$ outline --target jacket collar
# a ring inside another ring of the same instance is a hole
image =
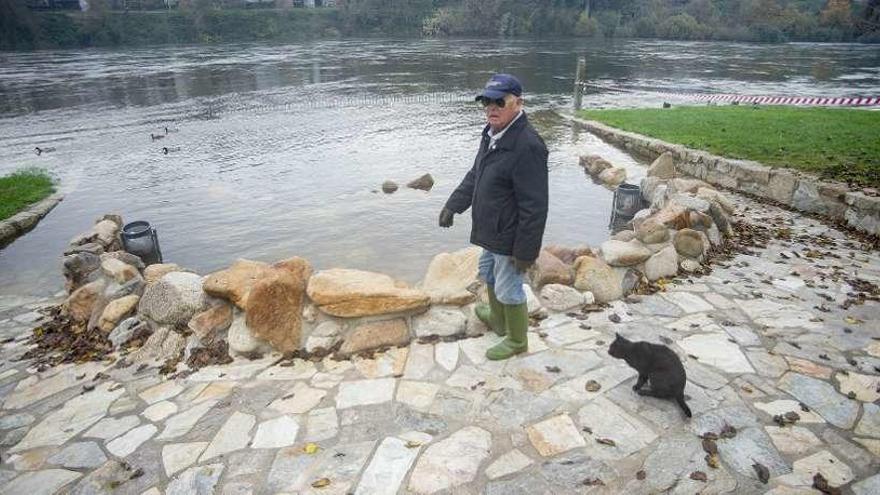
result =
[[[514,149],[516,141],[520,133],[528,124],[527,116],[525,111],[523,111],[522,115],[511,124],[504,134],[496,143],[496,149],[503,149],[510,150]],[[489,142],[489,137],[488,132],[491,127],[487,124],[484,128],[482,134],[482,138],[485,142]]]

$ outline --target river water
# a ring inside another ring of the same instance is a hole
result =
[[[829,96],[875,95],[880,93],[880,53],[875,46],[823,44],[775,45],[557,39],[553,40],[344,40],[274,46],[239,44],[111,50],[48,51],[0,54],[0,175],[29,165],[45,168],[57,178],[66,199],[31,232],[0,251],[0,294],[45,295],[61,289],[60,256],[70,239],[105,213],[120,212],[127,221],[147,220],[157,227],[165,259],[206,274],[243,257],[270,262],[296,255],[309,259],[316,268],[345,267],[380,271],[413,283],[421,279],[433,254],[468,246],[469,215],[458,216],[452,230],[436,226],[438,211],[472,163],[483,121],[472,97],[493,71],[517,73],[525,85],[528,115],[549,146],[551,203],[544,244],[597,245],[607,238],[612,192],[589,181],[577,164],[578,155],[598,152],[629,171],[630,181],[636,183],[645,171],[633,158],[566,124],[553,110],[569,108],[577,55],[587,56],[590,87],[583,104],[587,107],[656,106],[672,97],[654,91]],[[392,196],[377,192],[385,179],[404,183],[430,172],[437,182],[430,193],[402,188]],[[54,152],[36,156],[34,146],[55,147]]]

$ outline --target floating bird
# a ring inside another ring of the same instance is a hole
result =
[[[151,133],[150,135],[152,140],[154,141],[157,140],[162,139],[166,136],[164,135],[156,135]]]
[[[174,148],[163,147],[162,150],[164,152],[162,153],[166,155],[172,152],[175,152],[180,150],[180,147],[172,147]]]
[[[42,154],[42,153],[46,153],[55,151],[57,149],[54,147],[47,147],[45,148],[35,147],[34,151],[38,156]]]
[[[168,129],[170,128],[166,126],[164,128],[166,136],[167,134],[179,132],[179,129]]]

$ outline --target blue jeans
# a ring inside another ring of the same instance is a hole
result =
[[[484,249],[478,263],[479,271],[479,277],[490,287],[494,289],[497,299],[503,304],[509,305],[526,303],[527,299],[523,286],[524,282],[524,273],[519,272],[515,267],[512,256],[497,254]]]

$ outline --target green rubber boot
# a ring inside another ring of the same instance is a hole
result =
[[[527,351],[528,347],[527,333],[528,329],[528,311],[526,303],[511,305],[504,305],[507,334],[506,338],[498,344],[487,350],[486,355],[489,360],[503,360]]]
[[[502,337],[506,335],[504,305],[500,303],[496,297],[493,287],[487,285],[487,289],[489,301],[489,305],[481,303],[476,305],[475,309],[475,313],[479,319],[489,327],[493,332]]]

